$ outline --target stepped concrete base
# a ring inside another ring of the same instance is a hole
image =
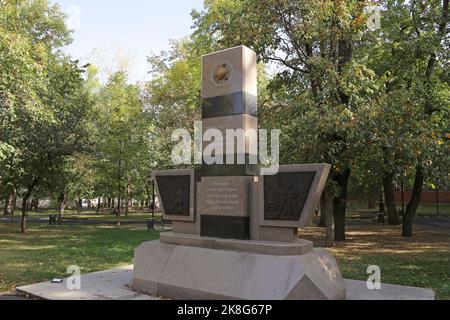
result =
[[[429,289],[407,286],[387,284],[383,283],[379,290],[368,290],[366,281],[349,280],[346,278],[345,283],[347,287],[347,300],[435,300],[435,295],[433,290]]]
[[[134,258],[133,289],[143,293],[176,299],[201,300],[227,299],[262,300],[337,300],[346,298],[346,288],[339,269],[333,256],[325,250],[317,249],[303,255],[276,255],[176,245],[153,241],[144,243],[136,249]]]
[[[297,242],[290,243],[284,242],[258,241],[252,240],[243,240],[227,239],[207,237],[203,237],[196,235],[166,232],[160,234],[160,242],[162,243],[176,245],[224,250],[229,250],[261,254],[274,255],[301,255],[309,253],[313,251],[313,243],[310,241],[302,239],[298,239]]]

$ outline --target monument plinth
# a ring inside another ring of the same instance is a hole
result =
[[[201,169],[183,170],[153,171],[152,175],[156,182],[157,192],[164,218],[173,221],[173,232],[161,234],[160,241],[146,242],[135,250],[133,288],[142,292],[177,299],[344,299],[346,291],[343,280],[335,260],[327,251],[314,249],[311,242],[297,238],[297,230],[310,225],[330,170],[330,164],[312,164],[281,166],[275,175],[261,175],[254,160],[258,157],[257,146],[250,137],[258,130],[257,111],[257,71],[256,54],[244,45],[203,56],[202,111],[203,151],[208,151],[211,131],[229,139],[211,152],[214,163],[204,155]],[[229,136],[229,128],[242,135]]]

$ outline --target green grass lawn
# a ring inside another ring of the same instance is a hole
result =
[[[435,252],[416,254],[368,254],[348,255],[342,251],[336,250],[335,253],[337,261],[342,273],[345,278],[366,281],[368,277],[366,271],[369,265],[379,265],[382,273],[382,283],[396,284],[417,287],[433,289],[436,294],[438,300],[450,300],[450,265],[449,252]]]
[[[76,225],[51,226],[30,224],[28,234],[19,234],[17,225],[0,223],[0,292],[12,290],[16,286],[46,281],[56,277],[64,277],[68,265],[79,265],[83,274],[131,264],[134,250],[142,242],[159,238],[158,232],[154,231],[138,230],[134,227],[122,227],[118,229],[114,227],[84,226]],[[399,226],[369,224],[362,226],[348,226],[347,231],[348,240],[344,243],[338,243],[336,247],[331,249],[345,278],[360,280],[367,280],[367,267],[371,265],[379,265],[382,271],[382,282],[388,283],[422,287],[435,290],[439,299],[450,299],[450,233],[442,232],[416,227],[414,238],[408,239],[400,237],[401,231]],[[317,247],[322,244],[324,229],[312,227],[302,231],[299,236],[313,241]]]
[[[417,215],[422,216],[437,216],[438,212],[437,210],[437,206],[438,205],[430,203],[432,204],[422,204],[418,207],[417,214]],[[439,216],[446,217],[450,217],[450,204],[441,204],[440,202],[439,207]],[[401,210],[401,207],[398,208]]]
[[[372,265],[380,266],[381,271],[382,283],[388,283],[434,289],[438,299],[450,300],[450,233],[415,226],[414,237],[410,239],[401,237],[401,226],[369,225],[347,227],[347,241],[337,243],[335,248],[329,249],[335,256],[341,271],[345,278],[364,281],[368,279],[367,268]],[[324,232],[323,228],[312,227],[304,230],[300,235],[314,242],[315,246],[323,245]]]
[[[0,223],[0,292],[12,290],[16,286],[46,281],[56,277],[64,277],[69,276],[65,273],[68,266],[73,265],[78,265],[83,273],[88,273],[128,265],[132,263],[134,249],[143,242],[156,239],[160,236],[157,231],[136,230],[132,228],[124,227],[118,229],[113,227],[84,226],[66,225],[61,226],[29,225],[28,234],[20,234],[17,227],[9,224]]]

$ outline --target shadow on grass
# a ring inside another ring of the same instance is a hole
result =
[[[347,242],[336,242],[336,247],[328,249],[335,255],[344,277],[357,280],[368,280],[367,268],[372,265],[377,265],[381,268],[382,276],[382,282],[396,284],[434,289],[439,299],[450,299],[450,233],[434,231],[416,226],[413,238],[401,238],[401,226],[365,225],[367,226],[347,226]],[[315,246],[324,246],[324,228],[311,227],[301,231],[300,237],[313,241]]]
[[[89,226],[76,226],[70,225],[53,227],[45,226],[31,226],[26,234],[20,234],[15,226],[0,224],[0,278],[0,291],[7,291],[22,285],[46,281],[56,277],[66,277],[67,266],[76,265],[81,268],[82,273],[88,273],[125,265],[132,264],[134,249],[143,242],[159,238],[159,233],[155,231],[139,230],[125,228]]]

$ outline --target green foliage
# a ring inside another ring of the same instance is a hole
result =
[[[200,113],[201,99],[200,91],[201,89],[201,61],[200,56],[195,55],[192,42],[187,39],[181,41],[172,43],[172,49],[168,52],[163,52],[159,55],[153,55],[148,58],[151,68],[152,80],[146,83],[144,92],[146,107],[153,124],[152,136],[153,144],[153,151],[155,158],[155,167],[162,168],[167,167],[173,167],[171,160],[171,151],[173,145],[171,141],[172,132],[178,128],[186,129],[193,134],[193,129],[194,121],[201,119]]]
[[[281,163],[330,162],[334,173],[352,170],[352,187],[360,193],[378,191],[384,175],[391,172],[405,173],[407,185],[412,185],[416,164],[420,162],[426,169],[426,186],[441,189],[449,187],[449,139],[444,138],[450,129],[450,100],[447,23],[440,0],[410,2],[389,0],[378,1],[383,10],[380,30],[369,30],[366,25],[370,1],[207,0],[203,12],[192,11],[194,33],[187,38],[172,42],[170,51],[148,57],[152,80],[142,84],[130,84],[125,72],[116,72],[104,86],[97,79],[98,69],[92,65],[81,67],[58,50],[61,46],[70,42],[70,34],[64,24],[65,17],[58,8],[44,0],[1,1],[0,26],[0,195],[8,195],[15,187],[22,196],[37,183],[35,194],[65,195],[72,198],[112,197],[144,199],[149,197],[149,174],[153,168],[171,168],[172,132],[182,127],[193,132],[193,122],[200,119],[201,93],[201,55],[243,43],[255,50],[259,56],[258,101],[260,127],[281,129]],[[333,190],[339,196],[339,188]]]
[[[217,49],[210,44],[201,43],[198,39],[187,38],[173,43],[169,52],[162,52],[158,55],[153,55],[148,58],[151,68],[152,80],[146,83],[144,93],[146,107],[153,125],[152,131],[153,153],[155,159],[154,168],[174,168],[171,159],[171,153],[173,145],[171,138],[172,132],[177,129],[187,129],[193,137],[194,121],[201,121],[201,56]],[[267,87],[268,83],[268,77],[265,66],[262,62],[258,67],[259,109],[269,100]]]
[[[92,164],[96,179],[95,186],[97,196],[116,196],[122,198],[127,197],[127,189],[131,187],[133,191],[142,193],[143,189],[148,185],[151,164],[149,130],[150,124],[149,118],[141,99],[139,86],[128,84],[126,74],[119,72],[112,75],[106,85],[99,90],[95,110],[95,117],[92,130],[93,140],[95,151]]]
[[[428,180],[435,180],[439,174],[435,167],[444,167],[442,162],[449,158],[448,143],[431,138],[433,131],[441,133],[448,130],[448,122],[444,125],[442,114],[448,114],[449,107],[448,90],[448,39],[445,35],[448,18],[443,15],[442,1],[413,2],[389,1],[376,2],[382,9],[381,29],[373,31],[365,27],[369,15],[365,8],[371,4],[367,1],[313,1],[245,0],[223,1],[205,1],[205,11],[193,13],[195,31],[193,37],[196,43],[221,48],[244,44],[255,50],[262,61],[270,64],[275,71],[268,86],[270,97],[261,110],[260,118],[264,127],[281,128],[281,159],[283,163],[318,162],[331,162],[337,173],[351,167],[356,182],[366,189],[375,189],[386,171],[406,171],[410,180],[414,175],[414,169],[418,160],[427,164]],[[448,180],[448,169],[442,174],[439,180]]]
[[[3,1],[0,13],[0,119],[1,126],[0,145],[0,178],[1,192],[9,193],[14,188],[27,195],[38,183],[52,185],[64,158],[80,151],[86,143],[84,120],[89,106],[88,95],[84,89],[82,76],[83,70],[78,67],[77,63],[62,55],[57,49],[70,42],[70,37],[65,25],[64,16],[58,7],[43,0],[29,1]]]

